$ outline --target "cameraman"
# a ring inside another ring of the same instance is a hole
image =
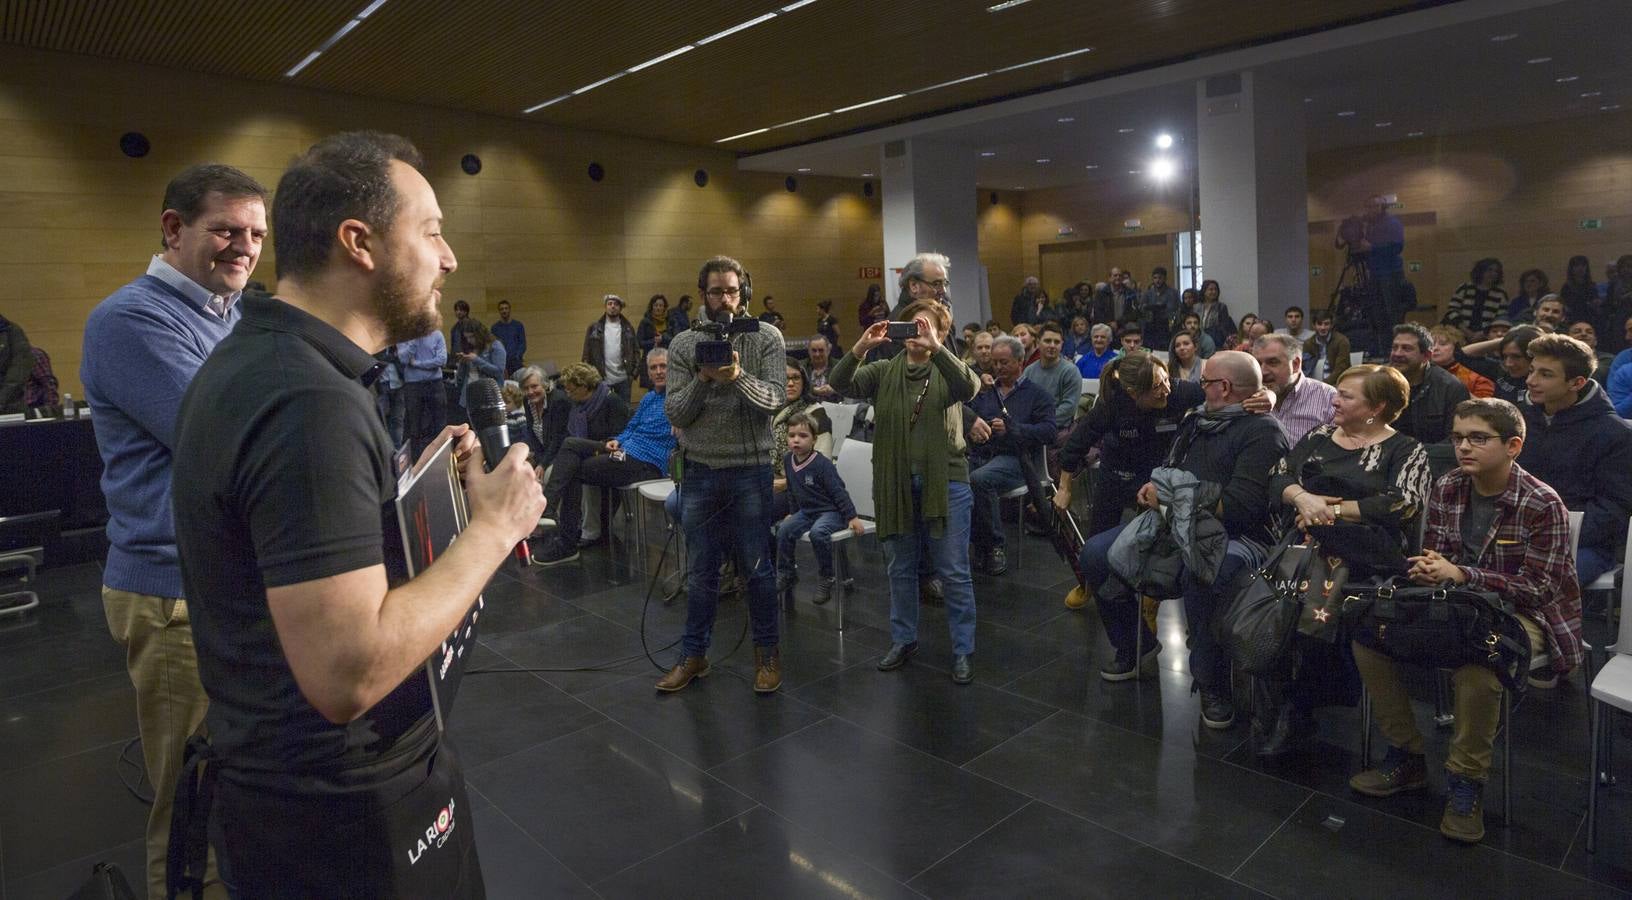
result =
[[[688,551],[687,620],[679,661],[656,685],[659,691],[677,692],[709,672],[707,654],[717,610],[720,562],[728,552],[735,558],[739,572],[746,576],[754,644],[756,693],[773,693],[781,684],[774,568],[768,535],[772,520],[771,417],[786,401],[785,346],[777,328],[751,319],[732,325],[752,296],[751,279],[738,261],[719,255],[704,262],[697,280],[705,302],[693,329],[678,335],[671,342],[665,412],[678,434],[684,460],[682,519]],[[699,344],[728,340],[731,360],[723,365],[699,366]],[[754,330],[737,330],[750,322]]]

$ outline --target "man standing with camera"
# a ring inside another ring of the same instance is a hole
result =
[[[698,322],[671,342],[665,410],[678,435],[683,454],[682,522],[688,551],[687,618],[680,659],[656,685],[659,691],[677,692],[711,671],[707,657],[717,609],[720,563],[729,554],[746,580],[754,647],[756,693],[774,693],[781,685],[775,575],[768,534],[772,519],[771,418],[786,400],[785,346],[780,331],[760,321],[736,318],[752,297],[751,279],[738,261],[719,255],[702,264],[697,283],[705,301]]]

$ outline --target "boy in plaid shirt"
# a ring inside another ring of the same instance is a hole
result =
[[[1423,554],[1411,558],[1410,579],[1425,586],[1450,582],[1496,593],[1515,606],[1530,638],[1532,654],[1547,654],[1554,670],[1543,682],[1568,672],[1582,660],[1580,593],[1572,551],[1566,506],[1554,490],[1515,464],[1526,437],[1525,421],[1516,407],[1504,400],[1487,398],[1464,401],[1456,407],[1450,442],[1459,466],[1436,481],[1430,496]],[[1492,760],[1492,744],[1499,724],[1503,689],[1492,670],[1467,664],[1454,672],[1456,724],[1446,764],[1449,793],[1440,828],[1447,837],[1472,844],[1484,838],[1481,792]],[[1427,786],[1422,740],[1395,662],[1387,657],[1355,642],[1353,649],[1358,669],[1373,698],[1374,716],[1391,747],[1380,765],[1351,778],[1350,787],[1360,793],[1380,797]]]

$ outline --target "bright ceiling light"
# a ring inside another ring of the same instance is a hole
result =
[[[695,45],[688,44],[675,50],[629,68],[625,71],[631,74],[652,66],[661,63],[695,49]]]
[[[1031,66],[1059,60],[1073,56],[1093,52],[1094,47],[1088,47],[1010,66],[994,70],[994,74],[1012,71]]]
[[[805,123],[830,116],[832,112],[825,112],[809,116],[772,126],[772,128],[781,128]]]
[[[1374,127],[1379,128],[1384,128],[1391,127],[1394,123],[1391,121],[1382,121],[1374,123]]]
[[[344,37],[380,8],[388,0],[372,0],[364,9],[345,22],[314,51],[284,73],[284,77],[293,78]]]
[[[1071,116],[1064,116],[1056,119],[1057,123],[1065,124],[1074,122],[1075,118]]]
[[[523,110],[524,114],[529,114],[563,101],[574,95],[569,93],[557,97]]]
[[[1540,64],[1552,61],[1552,57],[1547,56],[1546,56],[1532,58],[1527,60],[1527,64]]]
[[[1407,134],[1408,137],[1420,137],[1424,135],[1424,131],[1412,131]]]
[[[808,167],[801,167],[797,169],[797,172],[802,174],[807,173],[811,173],[812,169]]]
[[[839,114],[903,98],[908,95],[902,93],[898,93],[892,95],[845,107],[833,110],[833,114]]]
[[[1034,161],[1039,164],[1047,164],[1051,162],[1051,158],[1039,158]]]
[[[1609,104],[1600,106],[1600,111],[1610,111],[1619,110],[1622,106],[1619,104]]]
[[[1152,161],[1149,165],[1150,176],[1159,182],[1164,182],[1172,178],[1176,171],[1176,164],[1171,158],[1161,157]]]
[[[798,0],[798,1],[782,7],[779,11],[781,13],[787,13],[817,1],[815,0]]]
[[[1496,42],[1505,42],[1516,38],[1520,35],[1516,33],[1505,33],[1492,36],[1489,41]]]
[[[994,157],[998,154],[994,151],[983,151],[978,154],[982,157]]]
[[[1128,174],[1133,175],[1137,175],[1141,173],[1141,169],[1131,169],[1133,170],[1128,170]]]
[[[1559,83],[1570,83],[1579,80],[1579,76],[1575,75],[1557,77],[1554,82]]]
[[[770,12],[694,42],[698,46],[702,46],[755,26],[776,17],[779,12]]]
[[[1090,170],[1095,170],[1099,168],[1099,165],[1095,164],[1089,164],[1085,166],[1085,169]]]
[[[757,129],[717,140],[716,143],[724,143],[759,134],[764,133],[771,130],[767,127]]]
[[[1172,147],[1175,139],[1169,134],[1164,133],[1157,136],[1155,140],[1155,144],[1158,149],[1168,149]]]
[[[869,172],[861,173],[861,177],[868,178],[874,177],[875,173]]]
[[[1356,115],[1356,112],[1352,110],[1347,110],[1343,111],[1339,111],[1336,115],[1340,117],[1352,117]]]
[[[1030,0],[1004,0],[1004,2],[999,2],[989,6],[985,9],[989,13],[996,13],[1022,5]]]
[[[936,90],[986,77],[991,73],[985,72],[963,77],[910,91],[909,94],[917,94]]]
[[[576,89],[571,92],[571,95],[576,96],[587,92],[624,76],[628,72],[619,72],[612,75],[592,83]]]
[[[1601,96],[1602,92],[1600,91],[1587,91],[1589,92],[1584,92],[1579,95],[1582,98],[1588,98]]]

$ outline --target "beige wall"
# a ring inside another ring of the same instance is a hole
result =
[[[775,295],[795,337],[814,332],[816,298],[832,297],[846,340],[855,338],[855,310],[867,286],[857,271],[882,259],[882,227],[878,199],[863,197],[859,180],[801,177],[797,193],[786,192],[780,175],[737,172],[733,154],[285,87],[8,47],[0,48],[0,203],[9,213],[0,228],[0,308],[49,353],[65,390],[82,395],[77,375],[84,318],[107,293],[141,273],[158,246],[158,219],[164,186],[176,171],[198,161],[236,164],[273,188],[287,160],[328,132],[371,127],[405,134],[418,144],[447,219],[446,233],[460,263],[442,295],[448,321],[453,301],[466,298],[483,321],[492,321],[498,299],[508,299],[528,327],[531,359],[577,360],[585,327],[599,312],[602,293],[620,293],[638,317],[651,293],[694,293],[696,269],[706,256],[724,252],[741,258],[753,274],[757,296]],[[118,150],[119,135],[133,129],[147,134],[154,148],[145,159],[127,159]],[[270,241],[254,277],[273,285],[275,260]],[[481,156],[484,168],[475,178],[461,173],[458,160],[468,152]],[[585,172],[593,160],[608,170],[603,182],[591,182]],[[691,181],[696,168],[707,168],[711,181],[701,190]]]

